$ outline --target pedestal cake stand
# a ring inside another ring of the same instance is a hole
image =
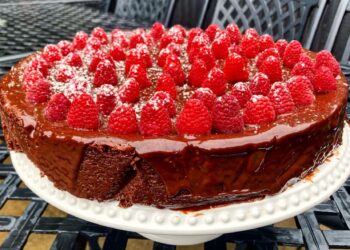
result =
[[[109,227],[137,232],[149,239],[163,243],[178,245],[190,245],[205,242],[216,238],[225,233],[247,230],[275,223],[294,216],[307,210],[326,199],[344,183],[350,173],[350,153],[348,149],[350,138],[350,130],[347,124],[344,129],[342,145],[336,149],[332,156],[319,166],[311,178],[306,178],[294,184],[281,193],[256,201],[234,204],[192,212],[183,212],[138,205],[127,208],[120,208],[117,201],[99,202],[75,197],[69,193],[58,189],[46,177],[42,177],[39,170],[23,153],[11,152],[12,162],[19,176],[28,187],[41,198],[54,206],[70,214],[88,221]]]

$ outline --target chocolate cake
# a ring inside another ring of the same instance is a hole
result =
[[[204,31],[198,28],[187,31],[178,24],[166,31],[161,24],[156,23],[148,30],[123,31],[116,29],[109,33],[96,27],[89,36],[79,31],[72,41],[63,41],[55,45],[49,45],[19,62],[0,82],[0,115],[9,149],[24,153],[57,187],[79,197],[101,201],[118,200],[121,206],[141,204],[165,208],[180,209],[248,201],[278,193],[292,183],[310,173],[328,157],[341,142],[348,91],[348,84],[333,56],[327,50],[316,53],[303,49],[298,41],[273,40],[269,35],[260,35],[252,28],[241,34],[235,23],[222,30],[212,24]]]

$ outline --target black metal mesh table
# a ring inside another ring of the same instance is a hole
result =
[[[21,249],[28,244],[29,237],[41,234],[50,235],[54,238],[50,249],[86,249],[87,245],[91,249],[125,249],[130,242],[135,239],[143,239],[143,237],[135,233],[112,229],[81,220],[72,216],[62,214],[55,216],[45,213],[51,207],[24,186],[12,167],[2,130],[0,130],[0,249]],[[282,223],[243,232],[233,233],[224,235],[217,239],[200,246],[195,249],[232,249],[232,243],[238,249],[276,249],[280,246],[289,246],[297,248],[304,247],[308,249],[350,248],[350,178],[346,183],[328,200],[308,211],[295,217],[287,223],[288,228]],[[48,43],[71,38],[77,30],[89,31],[97,25],[110,29],[116,27],[131,28],[139,26],[148,26],[148,23],[137,23],[119,19],[96,11],[81,5],[51,4],[53,5],[31,5],[16,7],[0,8],[0,57],[14,55],[39,49]],[[156,249],[176,249],[176,247],[143,240],[148,243],[141,245],[139,249],[146,247]],[[11,209],[17,209],[17,202],[24,202],[24,210],[15,215],[3,212],[8,204],[12,204]],[[8,71],[16,60],[0,60],[0,77]],[[348,105],[348,114],[350,114],[350,105]]]

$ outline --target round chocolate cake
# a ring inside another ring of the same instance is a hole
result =
[[[242,35],[236,24],[230,24],[223,30],[212,24],[204,31],[198,27],[188,31],[178,24],[167,30],[159,23],[155,23],[150,30],[138,29],[129,32],[116,29],[107,34],[102,28],[95,28],[89,36],[83,32],[78,32],[72,41],[62,41],[55,45],[48,45],[42,50],[22,60],[0,81],[0,115],[9,149],[24,153],[57,187],[79,197],[100,200],[119,200],[121,206],[140,204],[179,209],[247,201],[278,193],[290,184],[310,173],[328,157],[341,142],[348,91],[348,84],[336,61],[329,51],[312,52],[305,50],[298,41],[273,40],[270,35],[260,35],[253,29],[249,29]]]

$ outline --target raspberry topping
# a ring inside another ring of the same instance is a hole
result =
[[[223,70],[225,74],[225,76],[227,80],[232,82],[247,81],[249,76],[249,74],[246,61],[243,57],[238,54],[234,53],[231,53],[227,58],[225,62]]]
[[[163,91],[157,91],[151,99],[151,101],[155,103],[157,105],[166,107],[170,117],[173,117],[176,113],[176,109],[174,101],[168,93]]]
[[[103,60],[109,60],[113,65],[114,63],[113,58],[109,55],[102,51],[98,51],[92,58],[89,65],[89,71],[91,72],[95,72],[98,64]]]
[[[339,64],[329,51],[325,50],[321,50],[323,51],[318,52],[316,56],[316,60],[315,67],[316,69],[322,66],[325,66],[329,68],[335,77],[336,76],[340,74],[340,68]]]
[[[217,59],[223,59],[227,57],[228,53],[228,48],[230,47],[231,43],[230,38],[227,32],[225,31],[221,31],[217,32],[214,40],[212,44],[212,50],[214,54]]]
[[[77,32],[73,40],[72,44],[74,49],[79,50],[81,50],[85,48],[88,38],[88,36],[85,32],[81,31],[79,32]]]
[[[168,73],[174,79],[175,83],[179,85],[183,84],[186,80],[186,77],[183,71],[181,63],[177,56],[173,55],[169,55],[166,60],[166,62],[164,68],[164,72]]]
[[[243,118],[240,111],[240,106],[238,100],[232,95],[226,94],[217,99],[214,105],[213,110],[213,129],[221,133],[234,133],[242,131],[244,126]]]
[[[279,59],[273,56],[268,56],[263,62],[259,69],[259,72],[266,74],[269,78],[272,83],[277,81],[281,81],[282,79],[282,67],[281,63]]]
[[[140,131],[142,135],[149,136],[157,136],[170,134],[172,130],[172,126],[169,114],[167,108],[163,105],[162,105],[157,101],[151,101],[146,103],[143,107],[141,112],[140,125]]]
[[[192,99],[198,99],[203,102],[203,104],[207,107],[209,111],[213,109],[212,108],[216,99],[216,95],[213,93],[211,89],[207,88],[198,88],[193,94],[191,98]]]
[[[48,103],[45,111],[45,115],[46,119],[52,122],[60,121],[65,120],[71,103],[70,102],[65,95],[61,93],[59,93],[52,95],[51,98]]]
[[[91,33],[91,36],[97,38],[99,40],[100,44],[104,45],[108,44],[108,39],[107,34],[103,28],[99,27],[95,27]]]
[[[242,39],[241,45],[245,55],[249,58],[253,58],[259,53],[260,49],[260,42],[259,35],[255,29],[248,28],[250,29],[247,29]]]
[[[287,85],[292,97],[295,104],[295,105],[300,106],[304,106],[312,104],[315,100],[315,97],[310,86],[311,84],[307,77],[301,76],[294,76],[287,81]]]
[[[226,30],[228,33],[230,37],[231,43],[238,44],[241,42],[242,36],[239,27],[234,23],[232,23],[227,25]]]
[[[51,45],[47,45],[44,47],[42,55],[45,60],[49,63],[52,63],[61,59],[62,56],[59,47],[57,45],[49,44]]]
[[[130,134],[138,132],[138,128],[136,114],[134,108],[129,105],[125,104],[123,104],[118,107],[110,114],[108,122],[108,130],[113,133],[118,134]]]
[[[167,73],[163,72],[158,78],[157,82],[156,91],[163,91],[168,93],[171,97],[171,98],[175,100],[177,95],[176,86],[176,85],[172,77]]]
[[[279,39],[275,44],[275,47],[278,49],[279,55],[282,59],[284,54],[284,53],[286,46],[287,48],[288,43],[287,41],[283,39]]]
[[[250,89],[248,84],[244,82],[239,82],[235,84],[234,84],[231,90],[231,94],[235,96],[239,102],[239,103],[241,107],[245,107],[246,104],[250,99],[252,95],[252,93]]]
[[[205,31],[206,35],[207,34],[211,41],[213,41],[217,33],[218,32],[220,31],[220,27],[216,24],[210,24]]]
[[[51,92],[51,87],[49,83],[44,79],[38,79],[34,84],[28,85],[26,87],[26,100],[31,103],[36,104],[42,103],[47,101],[49,99]]]
[[[314,68],[309,66],[309,65],[303,62],[304,61],[300,61],[296,64],[295,64],[291,72],[292,77],[293,76],[298,76],[296,75],[302,76],[306,76],[310,81],[312,85],[314,82],[315,75],[314,74]]]
[[[28,67],[28,68],[25,69],[24,74],[33,70],[36,70],[40,72],[43,76],[43,77],[47,77],[48,73],[49,65],[41,56],[39,56],[31,62]]]
[[[65,60],[68,65],[75,67],[81,67],[83,64],[83,62],[79,54],[75,53],[69,53],[66,58]]]
[[[211,130],[212,124],[212,119],[211,115],[206,107],[203,102],[197,99],[189,99],[185,104],[176,121],[176,129],[179,135],[202,135],[209,134]]]
[[[109,54],[115,61],[120,61],[125,60],[125,53],[123,47],[118,43],[113,43],[110,49]]]
[[[164,34],[165,30],[164,26],[161,23],[157,22],[153,24],[151,28],[151,36],[152,36],[154,40],[159,40],[163,34]]]
[[[135,80],[139,83],[141,88],[145,88],[151,86],[152,84],[147,75],[145,68],[140,65],[136,64],[138,65],[132,65],[128,74],[128,78],[135,78]]]
[[[73,71],[68,67],[64,65],[63,65],[59,67],[55,77],[57,81],[62,82],[68,82],[68,80],[72,79],[74,75],[73,76]]]
[[[82,94],[74,99],[70,106],[69,110],[67,114],[67,122],[69,127],[79,129],[97,129],[99,126],[99,120],[98,109],[95,103],[90,95],[86,94]]]
[[[204,88],[208,88],[212,90],[214,94],[218,95],[219,96],[224,94],[225,93],[227,84],[224,73],[219,68],[213,67],[209,72],[205,80],[203,81],[202,86]]]
[[[267,57],[272,56],[277,57],[275,58],[280,58],[278,50],[275,48],[269,48],[260,53],[257,57],[256,65],[259,69],[260,67]]]
[[[336,84],[337,84],[336,80],[333,75],[331,69],[328,69],[330,68],[323,66],[321,66],[316,69],[316,70],[314,82],[313,81],[315,91],[319,93],[324,93],[338,89]]]
[[[293,68],[295,64],[299,61],[300,56],[302,53],[302,47],[299,41],[293,40],[286,46],[283,56],[283,59],[284,65],[290,68]]]
[[[292,112],[295,108],[295,103],[294,105],[293,99],[290,93],[286,84],[287,83],[281,82],[275,82],[272,86],[268,95],[269,98],[273,104],[277,115],[288,113]]]
[[[250,83],[250,87],[252,94],[257,95],[262,95],[267,96],[269,92],[271,87],[271,83],[270,80],[266,74],[262,73],[258,72],[260,73],[256,73]]]
[[[196,87],[200,87],[205,79],[206,79],[208,72],[205,62],[199,59],[195,61],[194,62],[191,66],[188,77],[188,81],[191,85]]]
[[[119,95],[120,99],[122,102],[126,102],[133,103],[138,101],[140,96],[140,84],[134,79],[136,78],[130,78],[126,80],[120,88],[119,91]]]
[[[57,45],[60,49],[61,54],[64,56],[68,55],[71,52],[73,52],[73,46],[71,42],[66,40],[62,40],[64,41],[60,41]]]
[[[114,108],[116,104],[116,99],[115,90],[114,86],[113,86],[109,84],[106,84],[96,89],[96,104],[100,113],[104,115],[107,115],[111,113]]]
[[[261,52],[267,49],[275,47],[275,45],[273,39],[270,35],[266,34],[265,34],[261,36],[260,37],[260,41],[259,39],[260,45],[260,52]]]
[[[248,124],[264,124],[273,122],[276,118],[276,113],[273,104],[268,97],[260,95],[253,95],[246,105],[243,116],[244,116],[244,122]]]
[[[25,90],[30,87],[30,86],[35,84],[37,81],[45,79],[44,78],[43,76],[39,71],[35,70],[31,70],[24,75],[23,80],[23,89],[25,89]]]
[[[98,87],[104,84],[108,84],[115,85],[119,82],[118,81],[115,66],[107,59],[105,59],[98,63],[94,77],[93,82],[96,87]]]

